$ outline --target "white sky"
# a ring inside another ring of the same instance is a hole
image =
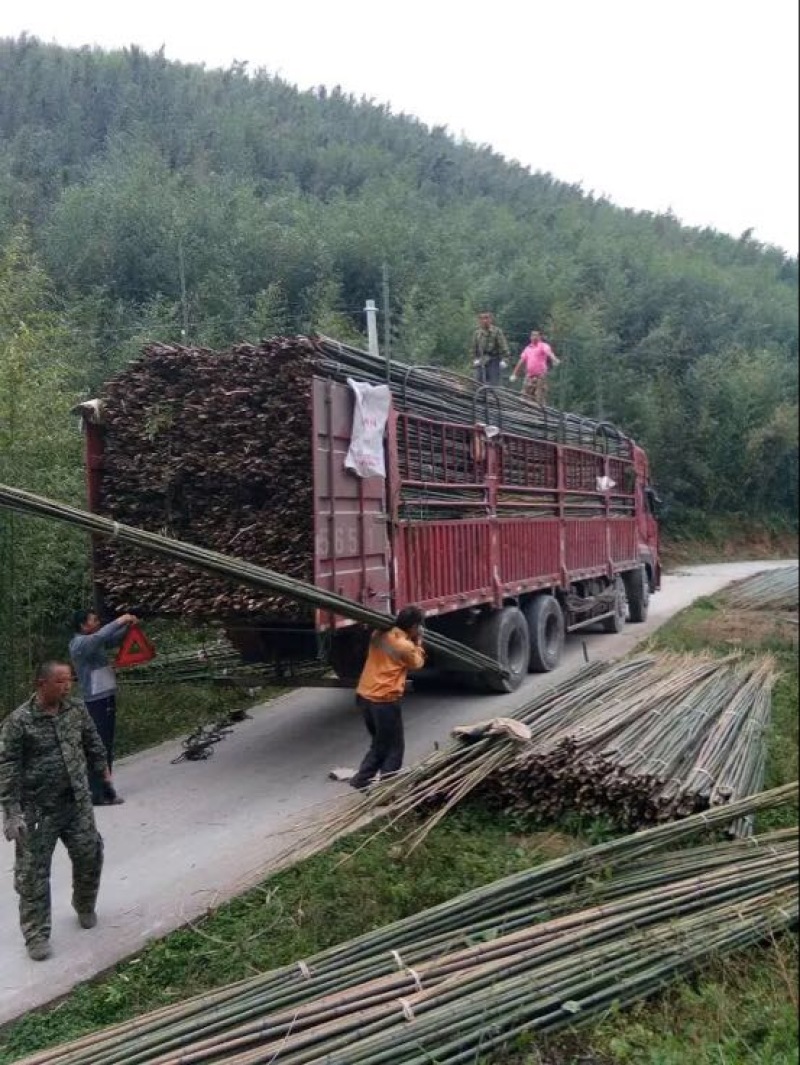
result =
[[[116,47],[134,43],[152,52],[163,44],[168,58],[226,67],[233,59],[245,60],[304,88],[321,84],[361,94],[496,149],[503,154],[632,208],[673,212],[688,225],[709,225],[737,236],[752,226],[755,239],[798,253],[798,1],[790,0],[416,0],[252,0],[194,1],[148,0],[117,4],[96,0],[3,0],[0,10],[0,37],[28,33],[59,44]]]

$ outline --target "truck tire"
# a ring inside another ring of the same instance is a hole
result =
[[[612,615],[603,619],[601,623],[602,631],[611,634],[621,633],[624,629],[626,621],[628,608],[624,581],[618,576],[614,582],[614,611]]]
[[[479,674],[479,685],[484,690],[497,693],[506,693],[516,691],[527,674],[530,650],[530,639],[526,618],[517,607],[505,607],[491,612],[481,619],[474,637],[473,645],[475,649],[495,659],[509,670],[509,678],[504,680],[489,674]]]
[[[650,590],[649,583],[645,567],[641,566],[634,570],[628,571],[623,576],[628,606],[628,620],[633,623],[640,623],[646,621],[648,615]]]
[[[563,649],[565,636],[565,626],[563,612],[557,598],[541,593],[527,603],[524,610],[530,636],[530,655],[528,667],[529,672],[550,672],[558,666]]]

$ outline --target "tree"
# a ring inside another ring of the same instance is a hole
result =
[[[80,436],[75,419],[68,413],[76,398],[73,371],[69,364],[70,338],[54,309],[51,284],[32,251],[26,229],[18,227],[0,255],[0,481],[71,502],[82,499]],[[66,532],[61,528],[0,510],[0,641],[9,654],[0,675],[0,708],[8,710],[29,686],[36,657],[45,653],[50,633],[65,621],[65,604],[81,602],[86,590],[86,545],[83,535]]]

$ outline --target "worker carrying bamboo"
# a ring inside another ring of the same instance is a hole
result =
[[[530,336],[530,342],[522,352],[510,378],[512,382],[516,381],[520,370],[524,368],[525,375],[522,391],[523,397],[542,404],[546,403],[547,389],[547,375],[550,367],[558,365],[560,361],[556,356],[549,345],[538,331],[533,331]]]
[[[478,315],[478,326],[473,335],[471,353],[476,379],[482,385],[500,386],[501,369],[506,368],[509,355],[509,346],[501,329],[494,324],[492,313],[483,312]]]
[[[397,616],[394,627],[387,631],[376,631],[371,635],[368,656],[356,690],[356,700],[363,713],[365,724],[371,738],[371,745],[355,775],[350,780],[350,785],[360,790],[365,789],[379,772],[384,776],[398,771],[402,765],[404,753],[404,736],[401,701],[405,688],[408,670],[420,670],[425,664],[426,656],[422,646],[424,614],[420,608],[411,605],[403,608]]]

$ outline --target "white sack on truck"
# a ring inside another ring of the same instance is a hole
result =
[[[346,468],[353,470],[360,478],[386,477],[383,440],[391,403],[391,394],[388,385],[371,385],[348,378],[347,383],[354,392],[355,404],[350,446],[345,459]]]

